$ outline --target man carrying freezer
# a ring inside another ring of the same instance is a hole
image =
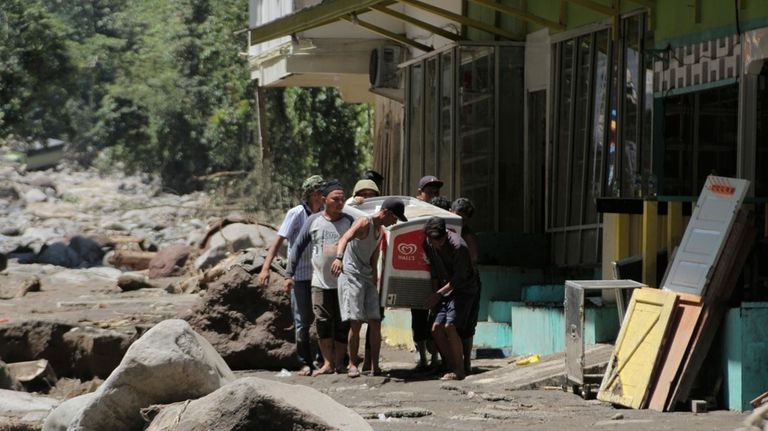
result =
[[[339,297],[342,320],[350,322],[348,345],[349,362],[347,370],[348,377],[356,377],[360,376],[358,355],[359,345],[359,334],[363,323],[367,323],[370,336],[370,364],[365,364],[371,371],[372,376],[380,373],[379,358],[381,339],[381,327],[380,298],[377,289],[377,265],[379,246],[383,229],[396,223],[398,219],[407,222],[404,212],[405,205],[401,199],[391,197],[384,200],[379,211],[371,216],[358,218],[340,240],[336,250],[336,257],[331,267],[333,274],[339,277]]]

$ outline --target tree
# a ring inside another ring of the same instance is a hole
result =
[[[3,0],[0,4],[0,138],[15,134],[23,138],[39,138],[53,136],[60,136],[69,130],[69,121],[63,110],[71,87],[70,75],[72,67],[64,42],[67,37],[66,29],[58,19],[43,8],[39,0]]]

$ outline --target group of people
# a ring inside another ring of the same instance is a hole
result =
[[[310,376],[345,372],[349,377],[358,377],[363,373],[380,374],[381,322],[384,310],[380,305],[377,262],[384,228],[406,219],[404,201],[396,197],[385,198],[376,213],[355,220],[343,211],[344,204],[359,205],[366,199],[379,196],[383,177],[374,171],[368,171],[355,186],[352,198],[346,201],[343,186],[336,180],[327,181],[317,175],[307,178],[302,185],[302,203],[288,211],[258,277],[259,286],[266,287],[270,281],[270,266],[284,242],[288,242],[288,263],[284,287],[290,294],[295,328],[299,375]],[[446,368],[443,379],[462,379],[472,369],[469,360],[479,304],[479,278],[476,267],[477,249],[474,237],[467,223],[475,209],[467,198],[461,198],[451,203],[432,202],[461,216],[463,221],[462,236],[447,229],[444,218],[432,217],[425,225],[425,256],[431,269],[433,292],[424,305],[424,309],[412,310],[412,326],[415,345],[419,353],[418,369],[439,366],[438,351]],[[419,183],[417,198],[428,203],[438,197],[442,182],[434,176],[424,176]],[[309,330],[314,321],[322,359],[313,361]],[[359,355],[360,335],[363,322],[368,324],[365,355],[361,362]],[[427,350],[432,354],[431,363],[427,364]]]

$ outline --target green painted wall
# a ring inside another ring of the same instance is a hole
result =
[[[726,406],[729,410],[743,411],[751,410],[750,401],[768,389],[768,331],[768,302],[744,302],[740,308],[731,308],[727,314],[722,332],[724,336],[721,342],[722,350],[724,399]]]
[[[657,1],[655,37],[657,47],[676,46],[703,41],[736,33],[736,9],[733,1],[715,0],[701,0],[700,23],[696,23],[692,2],[673,0]],[[760,0],[744,0],[745,7],[739,10],[741,30],[744,31],[768,25],[768,1]]]

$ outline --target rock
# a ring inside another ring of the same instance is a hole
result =
[[[140,272],[127,272],[129,273],[124,273],[118,277],[117,281],[117,285],[121,290],[126,291],[137,290],[143,288],[150,288],[154,287],[149,281],[146,275]]]
[[[159,250],[157,254],[153,257],[149,264],[149,270],[148,275],[150,279],[183,275],[184,271],[184,266],[190,254],[193,250],[193,247],[179,244],[174,244]]]
[[[24,200],[27,204],[47,201],[48,197],[44,192],[36,188],[32,188],[24,193]]]
[[[90,403],[95,396],[94,392],[74,397],[65,401],[57,407],[46,417],[42,427],[42,431],[66,431],[74,419],[80,415],[84,407]]]
[[[177,403],[161,409],[159,413],[151,422],[146,431],[185,431],[215,429],[221,431],[249,430],[254,429],[285,430],[307,429],[316,430],[369,430],[373,429],[360,415],[315,389],[300,385],[294,385],[253,377],[239,379],[202,398],[184,403]]]
[[[139,410],[153,404],[172,402],[201,397],[234,380],[234,374],[206,340],[194,332],[186,322],[173,318],[159,323],[149,330],[129,348],[120,364],[97,390],[81,411],[70,423],[68,429],[73,431],[96,430],[141,430],[143,423]]]
[[[130,229],[124,224],[118,221],[109,221],[102,223],[101,228],[101,229],[105,230],[122,231],[129,231]]]
[[[184,318],[202,335],[214,345],[216,349],[233,369],[252,369],[257,368],[278,369],[285,368],[292,369],[296,366],[293,324],[289,297],[283,290],[281,277],[273,276],[269,286],[264,289],[257,287],[256,276],[239,266],[234,266],[220,278],[209,284],[201,300]]]
[[[0,271],[2,271],[6,269],[7,267],[8,259],[6,255],[6,254],[1,251],[0,252]]]
[[[54,387],[58,379],[55,372],[52,368],[49,362],[45,359],[40,359],[33,361],[18,362],[7,364],[7,368],[12,377],[16,380],[21,383],[25,391],[30,392],[42,392],[47,391]]]
[[[0,360],[0,389],[7,389],[16,391],[18,390],[22,390],[21,384],[15,379],[10,371],[7,366],[7,364]]]
[[[17,236],[21,235],[21,230],[18,226],[14,225],[11,225],[7,226],[3,226],[0,230],[0,235],[9,236]]]
[[[13,417],[26,421],[40,421],[50,414],[50,412],[59,405],[59,401],[51,398],[24,392],[0,389],[0,416]]]
[[[19,199],[19,194],[14,185],[11,181],[0,181],[0,199],[10,201],[14,201]]]
[[[208,247],[207,251],[195,261],[195,268],[199,270],[207,268],[214,265],[225,257],[228,253],[248,248],[267,249],[274,241],[277,235],[276,231],[269,227],[261,225],[240,223],[233,223],[225,226],[218,232],[210,236],[207,241]]]
[[[41,284],[40,279],[36,275],[32,275],[31,277],[23,281],[22,285],[19,288],[16,294],[17,298],[25,296],[28,292],[39,292],[41,289]]]

